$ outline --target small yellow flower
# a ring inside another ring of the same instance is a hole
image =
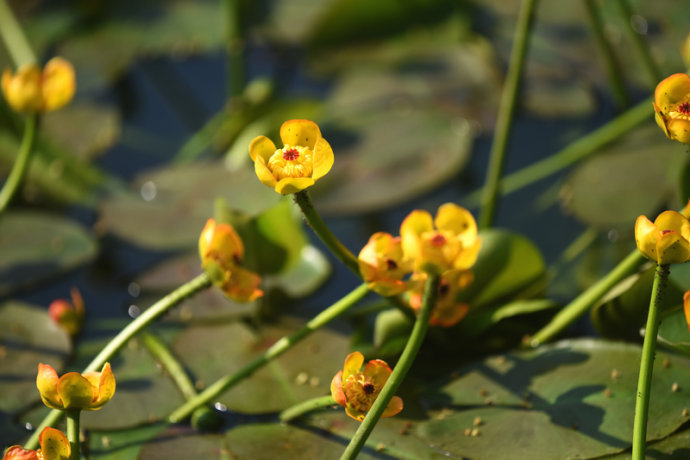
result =
[[[257,288],[261,282],[261,277],[255,273],[241,267],[244,251],[243,242],[232,226],[228,224],[216,224],[215,219],[209,219],[200,236],[199,243],[199,251],[203,269],[207,272],[215,284],[231,299],[241,302],[246,302],[254,300],[262,296],[263,292]]]
[[[52,320],[70,335],[75,336],[81,329],[85,314],[84,303],[78,288],[72,288],[71,291],[72,302],[62,299],[55,299],[49,306],[49,314]]]
[[[319,179],[329,172],[334,162],[333,152],[329,144],[322,136],[318,124],[308,120],[297,119],[285,121],[282,125],[280,131],[280,136],[284,146],[280,149],[276,148],[275,144],[265,136],[259,136],[250,143],[249,152],[251,158],[255,165],[255,171],[260,181],[283,195],[295,193],[310,187]]]
[[[19,68],[15,75],[8,68],[2,73],[1,86],[5,98],[12,109],[19,112],[30,113],[46,112],[55,110],[62,107],[72,100],[76,87],[74,69],[68,61],[59,57],[55,57],[46,63],[42,72],[36,64],[26,64]]]
[[[402,240],[402,247],[406,258],[413,261],[415,270],[435,274],[441,274],[451,269],[460,270],[467,270],[475,263],[480,247],[481,241],[477,234],[477,226],[474,218],[471,213],[464,208],[451,203],[446,203],[439,207],[434,221],[428,212],[421,210],[415,210],[406,217],[401,226],[400,233]]]
[[[457,298],[458,293],[473,281],[473,275],[471,271],[465,270],[449,270],[441,277],[436,302],[433,308],[429,322],[430,325],[445,327],[450,327],[456,324],[465,317],[469,310],[469,305],[458,301]],[[411,285],[410,305],[414,310],[418,312],[422,305],[423,290],[427,275],[424,273],[415,273]]]
[[[660,128],[662,129],[669,139],[678,141],[686,144],[690,144],[690,76],[683,73],[676,73],[661,81],[657,86],[655,92],[655,101],[653,104],[655,112],[655,119]]]
[[[661,265],[687,262],[690,258],[690,222],[684,215],[672,210],[668,210],[660,214],[653,223],[643,215],[639,216],[635,224],[635,236],[638,249],[645,256]]]
[[[25,450],[19,445],[12,446],[5,450],[3,460],[69,460],[71,453],[71,446],[67,437],[60,431],[50,427],[45,427],[39,435],[39,441],[40,449],[36,450]]]
[[[116,382],[109,363],[105,364],[101,372],[87,372],[83,374],[71,372],[59,377],[52,366],[39,363],[36,384],[44,404],[51,408],[63,410],[71,409],[90,410],[97,410],[103,407],[115,394]]]
[[[406,290],[406,284],[403,278],[412,271],[412,264],[404,259],[400,237],[395,237],[385,232],[377,232],[371,236],[368,242],[359,253],[358,260],[360,272],[364,281],[368,283],[370,289],[384,296],[391,296],[399,294]]]
[[[344,407],[349,416],[361,422],[367,414],[392,372],[386,362],[378,359],[372,360],[367,363],[363,371],[361,369],[364,362],[364,356],[359,352],[353,352],[346,357],[343,370],[339,371],[334,377],[331,383],[331,394],[336,403]],[[399,413],[403,408],[403,402],[400,397],[394,396],[389,403],[383,413],[381,417],[390,417]]]

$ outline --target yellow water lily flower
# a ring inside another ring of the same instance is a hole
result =
[[[458,293],[472,282],[474,278],[473,273],[467,270],[450,270],[443,274],[440,281],[436,301],[431,313],[429,324],[434,326],[447,327],[453,326],[463,319],[469,311],[469,305],[463,302],[458,302],[457,297]],[[410,297],[409,304],[417,313],[422,307],[423,289],[428,275],[424,273],[415,273],[410,283]]]
[[[412,271],[412,264],[404,258],[400,237],[394,237],[388,233],[378,232],[371,236],[368,243],[363,247],[358,256],[358,261],[360,272],[364,281],[368,283],[370,289],[384,296],[391,296],[399,294],[405,291],[407,287],[403,278]]]
[[[400,233],[402,240],[402,247],[407,259],[412,260],[415,270],[436,274],[441,274],[451,269],[460,270],[468,270],[475,262],[482,242],[478,236],[476,221],[470,212],[464,208],[452,203],[446,203],[439,207],[434,220],[427,211],[415,210],[407,216],[401,225]]]
[[[662,129],[669,139],[678,141],[686,144],[690,144],[690,76],[683,73],[676,73],[661,81],[657,86],[655,92],[655,100],[653,104],[655,112],[655,119],[660,128]]]
[[[378,359],[372,360],[367,363],[363,371],[364,358],[361,352],[353,352],[346,357],[343,370],[339,371],[331,381],[331,394],[335,402],[344,407],[349,416],[361,422],[367,414],[392,372],[386,362]],[[390,417],[395,415],[403,409],[403,402],[400,397],[394,396],[389,403],[383,413],[381,417]]]
[[[116,382],[109,363],[105,364],[101,372],[87,372],[83,374],[75,372],[70,372],[59,377],[52,366],[39,363],[36,384],[44,404],[51,408],[65,410],[73,409],[88,410],[97,410],[103,407],[115,394]]]
[[[3,73],[0,83],[5,99],[13,110],[26,113],[35,113],[52,111],[62,107],[73,99],[76,88],[76,81],[74,69],[70,62],[60,57],[55,57],[48,61],[42,70],[35,64],[26,64],[20,67],[14,75],[8,68]]]
[[[283,195],[295,193],[310,187],[319,179],[329,172],[334,162],[333,152],[329,144],[322,136],[317,124],[310,120],[297,119],[284,122],[280,129],[280,136],[284,145],[279,150],[270,139],[264,136],[257,137],[250,143],[249,152],[251,158],[255,165],[255,171],[260,181]]]
[[[60,431],[51,427],[45,427],[39,435],[39,441],[40,449],[36,450],[26,450],[18,445],[12,446],[5,450],[3,460],[69,460],[71,453],[71,446],[67,437]]]
[[[635,224],[635,237],[638,249],[645,256],[661,265],[687,262],[690,258],[690,221],[682,214],[672,210],[668,210],[661,213],[653,223],[643,215],[639,216]]]
[[[246,269],[241,266],[244,253],[244,248],[242,240],[231,225],[223,223],[218,225],[214,219],[209,219],[201,233],[199,240],[199,252],[203,269],[207,272],[213,281],[224,293],[228,298],[241,302],[246,302],[254,300],[262,296],[263,292],[257,288],[261,282],[261,277],[257,274]]]

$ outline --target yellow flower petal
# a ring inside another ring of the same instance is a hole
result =
[[[97,395],[95,387],[91,384],[87,378],[76,372],[70,372],[60,377],[57,387],[57,391],[65,409],[85,409],[89,408]]]
[[[10,70],[3,71],[1,86],[6,100],[12,109],[19,112],[35,113],[41,110],[43,103],[40,84],[41,74],[41,70],[34,64],[30,64],[20,67],[14,76]]]
[[[391,417],[401,412],[403,408],[403,400],[398,396],[393,396],[383,413],[381,417]]]
[[[676,73],[661,81],[657,86],[655,90],[655,102],[665,115],[673,106],[686,100],[690,94],[690,76],[683,73]]]
[[[62,107],[73,99],[76,89],[76,81],[74,68],[70,62],[60,57],[55,57],[47,62],[44,68],[42,76],[42,87],[43,111],[51,111]]]
[[[329,143],[323,138],[319,137],[313,151],[313,170],[312,177],[315,181],[326,175],[331,169],[334,163],[334,153]]]
[[[670,231],[667,233],[663,234],[656,244],[657,262],[660,264],[673,264],[684,263],[690,260],[690,242],[682,237],[680,234],[674,231]]]
[[[375,359],[369,361],[366,365],[364,370],[364,374],[370,377],[375,385],[379,390],[385,384],[389,377],[392,371],[385,361],[379,359]]]
[[[661,236],[660,230],[644,215],[640,215],[637,219],[635,225],[635,237],[637,246],[639,251],[652,260],[657,261],[656,244]]]
[[[247,302],[255,300],[263,295],[263,291],[257,289],[261,282],[261,277],[255,273],[238,266],[236,266],[231,269],[228,280],[222,289],[226,296],[233,300],[240,302]]]
[[[467,270],[471,268],[475,263],[477,259],[479,252],[481,248],[481,238],[476,238],[473,244],[470,246],[463,248],[462,252],[456,257],[453,264],[453,268],[459,270]]]
[[[363,421],[366,415],[366,413],[354,407],[353,405],[348,403],[345,408],[346,412],[347,415],[354,419],[358,421]]]
[[[116,381],[110,365],[109,363],[105,363],[104,367],[100,373],[93,373],[98,376],[98,380],[95,386],[97,390],[97,396],[89,408],[89,410],[95,410],[99,409],[113,397],[116,389]]]
[[[317,124],[313,121],[302,119],[296,119],[292,120],[289,120],[283,123],[280,129],[280,136],[283,144],[293,146],[297,145],[307,147],[313,150],[318,140],[321,136],[320,130]]]
[[[60,431],[50,427],[45,427],[39,436],[39,443],[41,447],[41,451],[43,460],[69,460],[71,453],[71,446],[67,437]]]
[[[680,119],[669,119],[665,131],[670,139],[686,144],[690,144],[690,120]]]
[[[55,409],[63,409],[63,405],[57,391],[57,386],[59,378],[55,370],[52,366],[39,363],[36,383],[42,400],[49,407]]]
[[[39,458],[38,453],[34,450],[26,450],[17,444],[6,449],[4,453],[3,460],[45,460]]]
[[[446,203],[439,207],[434,223],[439,230],[446,230],[456,234],[464,245],[467,246],[474,244],[477,234],[477,227],[476,222],[472,214],[466,209],[452,203]]]
[[[264,162],[268,162],[268,159],[274,154],[277,149],[274,143],[270,139],[265,136],[259,136],[252,141],[249,146],[249,153],[252,161],[256,161],[256,158],[259,157],[263,158]]]
[[[341,370],[333,377],[330,387],[331,395],[335,402],[341,406],[345,407],[347,404],[347,399],[342,387],[342,380],[343,370]]]
[[[257,156],[254,163],[255,167],[255,172],[260,181],[265,185],[274,188],[278,182],[270,170],[267,166],[265,160],[261,156]]]
[[[359,372],[364,362],[364,357],[361,352],[356,351],[351,353],[346,357],[344,365],[342,380],[346,380],[349,376],[355,374]]]
[[[275,186],[275,190],[282,195],[286,195],[296,193],[305,189],[313,185],[315,181],[313,178],[308,177],[304,177],[296,178],[287,177],[280,180]]]

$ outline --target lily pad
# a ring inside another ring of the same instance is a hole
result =
[[[321,329],[314,332],[280,357],[221,395],[218,400],[230,410],[247,413],[258,413],[279,411],[299,402],[328,393],[331,380],[349,351],[347,338],[330,330]],[[191,327],[179,335],[173,345],[174,351],[187,365],[199,384],[208,385],[225,375],[236,372],[253,360],[279,339],[296,331],[301,325],[293,321],[285,324],[262,327],[260,331],[253,331],[241,322],[215,326]]]
[[[512,353],[493,357],[459,369],[452,381],[422,396],[427,408],[431,409],[431,419],[418,425],[416,435],[433,447],[460,457],[516,459],[551,458],[588,458],[615,453],[630,447],[640,355],[639,346],[586,339],[562,342],[533,351]],[[687,359],[659,353],[655,361],[657,365],[653,377],[647,440],[660,439],[672,433],[687,421],[681,409],[690,403],[690,395],[685,391],[672,391],[673,383],[686,381],[690,376],[690,363]],[[473,427],[476,416],[480,418],[477,436],[458,436],[467,427]]]
[[[4,412],[10,414],[17,412],[40,400],[40,396],[36,388],[36,376],[39,363],[49,364],[59,370],[63,367],[71,351],[71,342],[69,336],[52,321],[46,309],[24,303],[11,301],[0,305],[0,387],[2,388],[0,400],[0,413]]]
[[[16,288],[23,287],[73,269],[92,260],[97,255],[97,245],[91,235],[80,224],[58,216],[45,213],[12,211],[4,214],[0,220],[0,252],[3,256],[0,262],[0,295],[5,294]]]
[[[134,193],[105,198],[101,206],[102,216],[101,229],[142,247],[157,250],[170,250],[194,247],[201,231],[208,218],[213,216],[213,202],[218,197],[223,197],[231,208],[256,216],[279,201],[281,195],[260,183],[253,170],[240,169],[230,174],[220,162],[177,165],[152,171],[138,177],[134,183]]]

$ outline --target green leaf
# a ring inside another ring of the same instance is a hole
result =
[[[82,226],[77,223],[55,215],[37,212],[13,211],[4,214],[0,220],[0,252],[3,256],[0,260],[0,295],[5,294],[17,288],[26,286],[73,269],[93,259],[97,252],[97,245],[92,237]]]
[[[96,156],[115,143],[120,135],[120,121],[118,112],[115,108],[92,104],[71,104],[58,111],[47,113],[42,120],[42,129],[49,138],[63,149],[82,159],[86,159]]]
[[[52,321],[46,309],[20,302],[10,301],[0,305],[0,381],[2,385],[0,400],[0,413],[13,414],[40,400],[36,385],[37,368],[39,363],[49,364],[59,371],[62,369],[71,351],[71,342],[69,336]]]

